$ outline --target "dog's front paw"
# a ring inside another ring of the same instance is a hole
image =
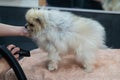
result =
[[[93,72],[93,69],[91,68],[86,68],[84,69],[85,71],[86,72],[90,73]]]
[[[87,71],[89,73],[93,72],[93,66],[90,65],[88,66],[85,65],[83,66],[86,73]]]
[[[48,70],[51,71],[57,70],[58,68],[58,67],[57,63],[53,62],[49,62],[48,66]]]

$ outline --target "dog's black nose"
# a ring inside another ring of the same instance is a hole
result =
[[[25,24],[25,28],[27,29],[28,24]]]

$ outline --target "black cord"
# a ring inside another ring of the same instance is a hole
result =
[[[13,69],[18,79],[19,80],[27,80],[27,79],[21,67],[18,62],[10,52],[5,46],[1,45],[0,46],[0,53],[2,56],[3,57],[6,59],[9,64]]]

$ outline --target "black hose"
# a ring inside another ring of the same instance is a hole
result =
[[[19,80],[27,80],[27,79],[19,63],[18,62],[10,52],[5,46],[1,45],[0,46],[0,54],[6,59],[8,63],[13,69],[18,79]]]

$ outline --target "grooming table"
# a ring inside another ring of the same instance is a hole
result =
[[[86,72],[75,62],[74,57],[73,55],[68,55],[64,56],[62,61],[61,62],[57,71],[53,71],[51,72],[46,69],[47,57],[47,53],[46,53],[39,49],[34,49],[36,50],[32,50],[31,53],[32,54],[30,58],[24,58],[24,59],[20,61],[20,63],[28,79],[29,80],[120,80],[120,49],[112,49],[104,50],[100,50],[97,52],[97,56],[95,64],[95,68],[93,72],[92,73],[88,73]],[[18,80],[15,77],[14,72],[11,70],[7,72],[5,76],[6,80]]]

